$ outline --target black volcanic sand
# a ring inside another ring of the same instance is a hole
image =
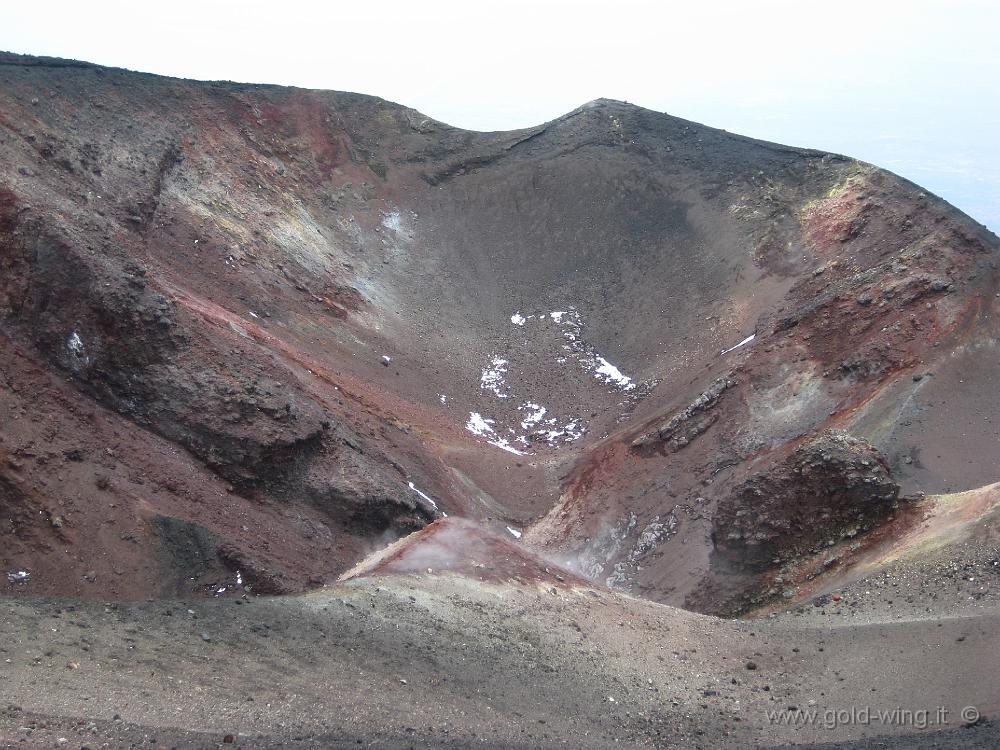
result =
[[[918,738],[939,747],[992,747],[998,736],[991,722],[964,729],[959,711],[973,705],[988,719],[1000,710],[1000,689],[993,678],[1000,652],[1000,616],[994,600],[973,616],[894,620],[871,613],[863,623],[828,614],[824,623],[789,614],[760,621],[722,621],[602,591],[483,583],[465,577],[424,575],[362,580],[298,597],[100,604],[31,599],[6,599],[0,617],[5,702],[1,736],[10,746],[51,747],[63,736],[70,746],[215,747],[230,733],[241,747],[469,747],[747,747],[837,740],[837,747],[878,747],[860,740],[883,734],[896,735],[894,748]],[[948,708],[950,724],[921,731],[903,724],[791,728],[769,723],[768,712],[790,708],[825,711]]]

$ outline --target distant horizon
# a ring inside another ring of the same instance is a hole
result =
[[[694,8],[635,0],[625,0],[613,9],[592,0],[569,0],[485,2],[472,7],[450,0],[415,5],[389,0],[375,8],[321,7],[290,0],[277,11],[262,0],[201,2],[186,0],[140,13],[123,0],[103,0],[85,5],[55,0],[43,16],[25,7],[6,8],[0,48],[16,53],[61,58],[193,80],[293,86],[368,94],[401,104],[456,127],[484,131],[520,129],[546,123],[596,98],[614,99],[756,139],[847,155],[886,168],[938,195],[996,232],[1000,231],[1000,82],[1000,49],[993,39],[1000,24],[1000,5],[981,0],[942,3],[918,0],[905,6],[846,0],[833,13],[784,0],[765,0],[752,6],[709,0]]]

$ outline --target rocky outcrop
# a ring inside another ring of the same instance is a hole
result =
[[[182,171],[183,153],[168,117],[153,120],[164,137],[121,147],[122,160],[112,157],[107,128],[64,130],[58,111],[47,111],[46,133],[23,133],[13,119],[0,117],[0,147],[6,163],[32,161],[33,166],[0,173],[0,332],[9,350],[36,362],[76,387],[79,396],[60,407],[86,413],[91,404],[108,408],[122,418],[121,430],[140,443],[146,430],[169,441],[224,481],[229,492],[290,516],[278,529],[320,516],[334,529],[322,531],[336,550],[322,565],[325,573],[338,557],[352,563],[359,540],[409,533],[436,518],[439,513],[407,488],[405,470],[346,418],[342,395],[332,384],[322,396],[304,387],[300,379],[313,371],[267,345],[274,337],[254,328],[254,320],[279,304],[259,294],[240,293],[238,304],[219,305],[225,283],[209,282],[205,296],[185,288],[212,263],[234,275],[236,246],[207,248],[205,223],[178,206],[177,172]],[[258,550],[252,555],[233,537],[254,532],[253,524],[224,521],[215,503],[201,503],[189,528],[202,530],[214,543],[258,560],[258,578],[282,580],[280,590],[297,590],[309,574]],[[72,525],[53,526],[19,494],[15,499],[0,479],[0,504],[9,504],[7,531],[24,540],[12,554],[34,570],[32,549],[75,537]],[[293,290],[324,318],[342,319],[359,305],[354,289],[303,272],[293,258],[279,257],[276,266]],[[162,580],[175,579],[176,587],[151,590],[158,595],[183,593],[179,586],[194,587],[187,563],[176,555],[161,556],[163,529],[141,522],[121,540],[137,542],[127,554],[152,557]],[[0,99],[10,101],[18,85],[31,85],[24,78],[0,85]],[[38,381],[12,381],[20,392],[9,401],[20,404]],[[153,246],[178,265],[176,274],[149,252]],[[130,496],[120,504],[147,512],[144,497]],[[171,518],[179,499],[163,500],[162,517]],[[182,247],[202,255],[192,260],[179,260]],[[84,498],[105,488],[87,485],[80,489]],[[49,581],[47,592],[77,584]],[[107,123],[131,131],[120,117],[111,117]],[[310,529],[296,533],[302,541],[317,537]],[[108,457],[108,445],[96,447],[92,455]],[[213,176],[203,175],[192,191],[209,184]],[[85,567],[101,567],[87,551]],[[24,487],[33,487],[29,462]],[[144,482],[141,465],[130,472]],[[57,502],[42,490],[47,505]]]
[[[884,457],[867,442],[839,431],[828,431],[795,449],[785,460],[741,483],[720,502],[713,521],[712,538],[717,554],[748,569],[763,569],[787,557],[806,552],[824,543],[858,535],[892,512],[899,494],[899,486],[893,481]]]
[[[657,446],[668,453],[676,452],[686,447],[690,442],[703,433],[719,418],[713,410],[726,390],[736,385],[736,381],[728,376],[717,379],[687,407],[673,416],[654,431],[634,440],[631,445],[635,450]]]

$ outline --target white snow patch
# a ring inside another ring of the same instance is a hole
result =
[[[530,429],[535,425],[539,423],[547,412],[547,408],[533,402],[525,402],[519,409],[523,411],[527,410],[531,411],[521,420],[521,427],[526,430]]]
[[[491,360],[491,366],[483,369],[481,376],[480,385],[481,389],[492,391],[498,398],[507,398],[508,394],[504,393],[503,390],[505,383],[504,377],[507,372],[508,360],[498,356],[494,356]]]
[[[498,437],[497,439],[486,441],[490,444],[512,454],[520,456],[529,455],[525,452],[514,448],[506,438]]]
[[[395,232],[400,232],[402,228],[401,214],[397,211],[393,211],[382,216],[381,223],[382,226]]]
[[[70,334],[67,343],[67,347],[70,352],[78,357],[82,357],[85,351],[82,339],[78,333],[75,331]]]
[[[505,527],[509,533],[516,538],[520,539],[522,535],[522,532],[515,529],[509,526]]]
[[[534,447],[544,445],[555,447],[581,438],[587,431],[586,422],[579,417],[555,413],[551,407],[523,397],[520,384],[510,382],[511,360],[520,354],[497,353],[495,349],[481,373],[480,388],[501,399],[510,399],[516,411],[501,409],[490,419],[477,412],[471,412],[465,428],[501,449],[519,455],[532,455]],[[509,320],[512,325],[524,328],[536,320],[546,330],[539,332],[548,337],[556,336],[548,345],[561,345],[562,353],[555,353],[555,362],[560,365],[573,363],[594,379],[623,392],[635,391],[639,385],[615,365],[603,357],[585,340],[583,317],[573,305],[565,308],[525,315],[518,310],[511,314]],[[521,371],[518,365],[513,372]],[[544,325],[552,321],[552,327]]]
[[[755,334],[751,334],[751,335],[741,341],[732,347],[722,350],[721,354],[726,354],[740,348],[754,340],[756,336]]]
[[[74,371],[79,372],[81,368],[86,367],[89,363],[89,359],[82,339],[76,331],[72,331],[66,342],[66,346],[69,356],[69,362],[70,366]]]
[[[495,420],[483,418],[479,412],[470,412],[470,416],[465,428],[477,436],[491,435],[495,434],[492,425]]]
[[[549,445],[555,445],[558,441],[569,442],[577,440],[584,434],[584,430],[579,426],[578,420],[572,420],[561,427],[557,429],[546,430],[542,433]],[[549,421],[554,423],[554,419]]]
[[[528,455],[518,450],[512,446],[507,438],[498,436],[493,427],[495,420],[482,417],[481,413],[475,412],[470,412],[470,416],[465,428],[477,436],[488,438],[487,442],[506,451],[516,455]]]
[[[625,375],[615,366],[602,357],[597,356],[597,361],[599,365],[594,372],[597,377],[605,382],[615,384],[623,390],[631,390],[636,387],[631,378]]]
[[[438,509],[437,505],[433,498],[428,495],[415,486],[413,482],[409,480],[408,487],[414,492],[429,503],[434,509]]]
[[[528,454],[513,447],[507,439],[502,437],[495,438],[497,439],[486,441],[490,444],[512,454],[520,456],[528,455]]]

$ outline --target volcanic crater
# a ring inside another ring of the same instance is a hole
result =
[[[336,586],[339,579],[456,576],[487,583],[624,595],[712,615],[754,617],[799,606],[869,573],[945,508],[971,519],[990,518],[1000,453],[998,238],[983,226],[909,181],[848,157],[757,141],[614,100],[596,100],[542,126],[495,134],[461,130],[372,96],[268,86],[189,82],[73,62],[0,55],[0,530],[5,594],[86,602],[292,594]]]

